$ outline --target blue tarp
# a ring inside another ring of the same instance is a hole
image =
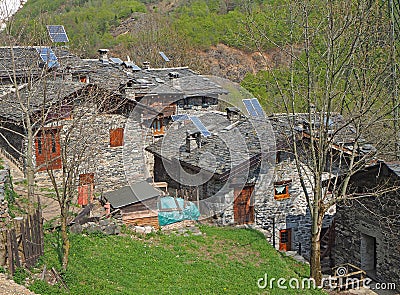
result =
[[[158,205],[158,215],[159,225],[162,226],[178,222],[185,220],[198,220],[200,213],[197,207],[193,202],[187,201],[181,198],[175,198],[169,196],[160,198]]]

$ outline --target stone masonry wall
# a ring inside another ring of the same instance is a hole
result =
[[[99,115],[94,119],[89,120],[86,125],[86,131],[80,129],[76,130],[77,143],[82,141],[81,137],[88,136],[89,143],[86,143],[89,147],[81,157],[83,160],[79,168],[79,174],[91,173],[95,173],[95,193],[99,194],[108,191],[115,190],[131,182],[136,182],[146,178],[144,162],[143,149],[146,145],[145,140],[151,140],[151,137],[143,137],[144,130],[139,122],[134,122],[122,115],[112,114],[114,115]],[[124,146],[110,147],[110,129],[115,129],[117,128],[124,128]],[[36,173],[36,180],[39,186],[51,186],[48,175],[46,171],[41,171]],[[72,120],[65,120],[61,122],[63,125],[63,131],[66,132],[74,121]],[[57,178],[61,180],[61,169],[54,171]],[[72,143],[69,150],[71,150],[74,144]],[[61,135],[61,141],[63,141],[63,135]]]
[[[255,202],[256,225],[270,232],[270,237],[269,242],[273,245],[272,236],[273,230],[275,231],[275,245],[279,246],[279,231],[283,229],[291,229],[292,233],[292,250],[299,251],[301,255],[307,259],[310,257],[311,245],[310,241],[311,221],[310,214],[304,193],[300,183],[299,176],[296,169],[294,161],[287,159],[276,165],[274,175],[272,179],[265,175],[258,183],[255,197],[256,203]],[[273,181],[285,181],[292,180],[289,184],[289,198],[275,201]],[[323,227],[329,227],[335,215],[335,206],[328,210],[323,222]],[[313,189],[311,183],[306,183],[308,192],[312,194]],[[273,229],[273,216],[275,220],[275,228]]]
[[[387,283],[396,283],[397,288],[400,288],[400,270],[399,266],[400,262],[400,224],[399,220],[400,196],[396,193],[392,193],[387,195],[376,198],[368,198],[362,199],[358,202],[349,202],[338,206],[336,222],[336,243],[334,252],[335,264],[351,263],[363,269],[371,270],[371,261],[374,257],[373,248],[372,243],[367,240],[375,240],[376,270],[376,277],[379,281]]]
[[[5,168],[0,170],[0,265],[6,265],[6,233],[4,230],[9,222],[10,221],[10,217],[8,213],[8,204],[5,199],[5,195],[6,187],[10,182],[10,172],[8,167],[3,167]]]

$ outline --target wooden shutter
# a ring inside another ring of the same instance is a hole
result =
[[[48,169],[61,169],[62,167],[61,155],[60,136],[60,132],[59,128],[46,128],[38,133],[35,139],[36,160],[36,164],[38,171],[42,171]]]
[[[124,129],[122,128],[118,128],[116,129],[111,129],[110,132],[110,147],[118,147],[123,145],[123,137]]]

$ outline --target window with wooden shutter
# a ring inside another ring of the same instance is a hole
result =
[[[111,129],[110,132],[110,147],[118,147],[123,145],[123,139],[124,129],[122,128],[118,128],[116,129]]]
[[[274,198],[277,200],[285,199],[290,198],[289,189],[289,183],[291,183],[291,180],[287,180],[289,181],[285,181],[275,182],[274,185]]]
[[[37,134],[35,139],[36,161],[36,166],[39,172],[48,169],[61,169],[62,165],[61,157],[60,134],[60,128],[45,128]]]

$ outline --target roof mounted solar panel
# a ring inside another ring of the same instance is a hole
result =
[[[36,49],[39,54],[41,58],[46,64],[48,67],[49,68],[55,67],[59,66],[58,60],[56,56],[50,47],[38,47]]]
[[[175,121],[181,121],[190,120],[189,116],[186,114],[179,114],[175,115],[171,115],[172,120]]]
[[[257,113],[259,117],[265,118],[265,115],[263,110],[262,107],[257,99],[258,98],[252,98],[251,100],[253,107]]]
[[[194,116],[189,116],[190,119],[199,131],[200,131],[203,136],[207,137],[212,135],[207,129],[204,125],[200,120],[198,117]]]
[[[164,60],[164,61],[169,62],[170,60],[165,54],[164,52],[160,51],[159,53]]]
[[[109,58],[112,63],[119,65],[123,64],[123,61],[119,58],[109,57],[111,58]]]
[[[258,117],[258,113],[257,112],[253,105],[252,101],[249,99],[244,99],[242,100],[250,116],[254,117]]]
[[[69,42],[69,41],[68,37],[64,28],[64,26],[60,25],[48,25],[47,28],[50,38],[52,41],[53,42]]]

